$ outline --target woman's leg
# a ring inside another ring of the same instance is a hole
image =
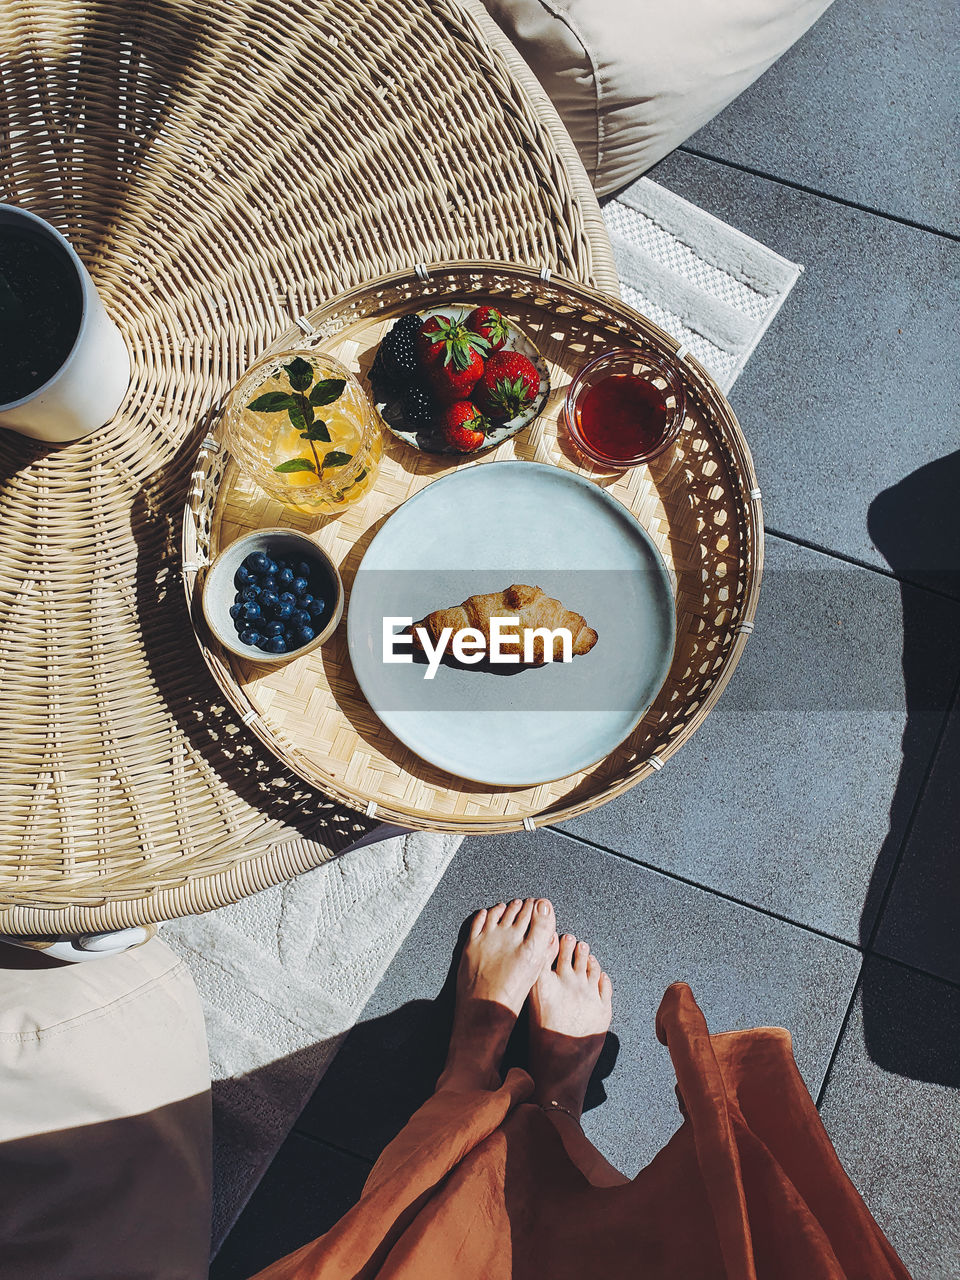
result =
[[[551,964],[558,950],[553,907],[547,899],[527,899],[498,904],[478,912],[472,921],[458,971],[454,1022],[446,1065],[438,1081],[437,1092],[448,1090],[461,1092],[499,1087],[499,1065],[518,1015],[540,973]]]
[[[533,1100],[547,1111],[572,1159],[594,1186],[621,1185],[629,1181],[590,1144],[579,1124],[586,1087],[610,1025],[612,984],[586,946],[570,934],[557,941],[553,906],[545,899],[514,900],[479,911],[472,920],[458,972],[455,1015],[446,1065],[436,1089],[462,1092],[499,1087],[499,1065],[522,1005],[531,996],[531,1072],[537,1085]]]
[[[580,1128],[580,1119],[587,1085],[602,1048],[611,1019],[612,984],[587,944],[566,933],[560,940],[555,966],[544,969],[531,992],[530,1047],[530,1068],[536,1085],[533,1100],[548,1113],[569,1155],[592,1184],[604,1187],[622,1185],[629,1181],[598,1152]]]

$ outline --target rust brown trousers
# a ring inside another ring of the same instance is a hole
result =
[[[595,1188],[572,1161],[549,1117],[527,1101],[534,1085],[525,1071],[511,1070],[497,1091],[435,1094],[413,1117],[372,1169],[360,1201],[326,1234],[258,1274],[261,1280],[585,1280],[911,1280],[844,1171],[796,1067],[788,1032],[773,1027],[711,1036],[688,986],[678,983],[668,988],[657,1015],[657,1036],[668,1047],[677,1076],[684,1124],[651,1163],[624,1186]]]

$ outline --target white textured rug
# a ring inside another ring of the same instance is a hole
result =
[[[643,177],[604,206],[603,214],[613,247],[623,300],[653,320],[691,350],[727,393],[800,275],[803,268],[650,180]]]
[[[457,837],[421,834],[396,835],[383,828],[380,841],[355,848],[291,882],[214,913],[166,924],[162,934],[189,962],[204,1003],[215,1087],[215,1245],[219,1245],[250,1195],[437,884],[459,844]],[[649,180],[643,178],[603,209],[620,273],[623,298],[687,345],[728,391],[802,269]]]
[[[161,936],[189,963],[204,1005],[214,1087],[214,1246],[218,1247],[236,1219],[429,897],[461,841],[457,836],[424,833],[390,834],[395,828],[381,827],[388,838],[359,845],[294,880],[217,911],[165,924]]]

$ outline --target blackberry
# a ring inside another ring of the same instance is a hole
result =
[[[389,377],[402,381],[411,380],[418,371],[418,364],[415,353],[415,339],[422,325],[421,317],[414,312],[399,318],[382,340],[378,353],[382,361],[383,372]]]
[[[378,348],[370,370],[370,381],[375,384],[384,380],[388,380],[384,364],[384,360],[382,354],[382,348]]]
[[[413,384],[406,392],[403,399],[403,407],[404,415],[411,424],[417,426],[429,426],[435,418],[436,412],[433,400],[426,388],[421,385]]]

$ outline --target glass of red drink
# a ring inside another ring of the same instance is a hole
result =
[[[648,461],[662,453],[677,438],[685,416],[685,394],[678,368],[663,359],[636,349],[623,348],[609,351],[596,358],[584,367],[569,386],[564,407],[566,427],[578,450],[595,462],[614,468],[625,468]]]

